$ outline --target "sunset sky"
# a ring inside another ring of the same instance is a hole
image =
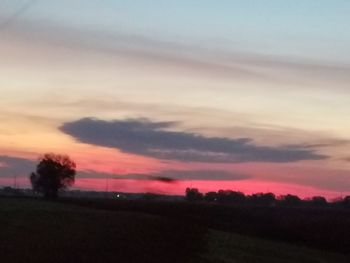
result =
[[[201,191],[228,189],[243,191],[247,193],[257,192],[292,193],[303,197],[321,195],[331,198],[350,195],[350,0],[270,0],[266,1],[252,0],[177,0],[139,1],[99,0],[0,0],[0,186],[13,185],[15,176],[20,187],[29,187],[28,174],[34,169],[40,155],[49,152],[68,154],[79,165],[75,188],[104,190],[108,179],[109,188],[117,191],[148,192],[183,194],[186,187],[197,187]],[[173,184],[156,181],[157,176],[177,179]]]

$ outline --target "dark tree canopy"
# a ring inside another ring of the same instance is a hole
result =
[[[286,206],[298,206],[302,204],[302,201],[298,196],[290,194],[288,194],[280,197],[280,204]]]
[[[328,203],[325,197],[321,196],[315,196],[313,197],[312,197],[311,201],[312,205],[317,206],[326,206]]]
[[[244,203],[246,200],[244,193],[236,191],[226,190],[219,190],[218,193],[218,202],[221,203],[225,204],[234,203]]]
[[[207,192],[204,197],[204,200],[208,202],[216,202],[218,198],[218,194],[216,192],[212,191],[211,192]]]
[[[44,194],[45,198],[50,199],[56,199],[58,192],[58,190],[66,188],[73,185],[74,183],[76,171],[76,166],[75,162],[70,159],[67,155],[62,155],[49,153],[44,155],[39,161],[39,164],[37,165],[36,172],[30,175],[30,180],[34,191],[40,192]]]
[[[272,206],[276,203],[276,196],[272,193],[255,193],[257,194],[252,194],[249,198],[251,203],[255,205]]]
[[[186,191],[186,199],[189,201],[201,201],[203,198],[203,194],[199,192],[200,191],[196,188],[187,188]]]

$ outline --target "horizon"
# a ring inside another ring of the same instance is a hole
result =
[[[216,191],[211,190],[207,191],[201,191],[201,189],[196,188],[186,187],[185,192],[181,193],[175,192],[174,193],[168,192],[161,192],[154,190],[147,191],[144,187],[137,190],[133,187],[131,191],[125,190],[118,188],[120,191],[114,191],[113,189],[109,189],[109,185],[107,184],[99,190],[95,187],[91,188],[84,188],[84,186],[74,186],[59,190],[60,197],[72,196],[68,194],[82,194],[86,197],[94,196],[94,194],[100,194],[98,198],[109,199],[115,199],[114,195],[118,194],[117,200],[119,198],[119,194],[123,194],[127,196],[137,196],[141,197],[148,194],[160,197],[179,198],[189,201],[187,198],[187,190],[191,190],[198,191],[200,195],[202,195],[201,199],[194,200],[197,202],[199,201],[211,203],[212,202],[216,203],[218,201],[209,201],[205,199],[205,195],[213,193],[219,193],[220,191],[243,194],[247,201],[251,197],[255,195],[266,195],[272,194],[277,202],[283,201],[286,197],[290,196],[298,198],[302,202],[311,202],[315,198],[324,198],[329,205],[334,204],[346,203],[349,196],[335,196],[327,197],[320,195],[310,195],[300,196],[296,194],[287,193],[280,194],[276,194],[272,192],[244,192],[233,189],[220,189]],[[34,191],[32,187],[24,184],[22,185],[17,181],[14,185],[8,184],[0,187],[0,194],[4,192],[5,196],[19,197],[23,196],[28,197],[38,196],[42,193]],[[232,203],[240,203],[244,204],[244,201],[237,201],[237,200]],[[125,179],[116,179],[120,181]],[[294,206],[298,206],[301,204],[297,204]]]
[[[342,0],[298,1],[222,1],[218,3],[206,0],[199,5],[195,0],[160,1],[155,5],[143,0],[136,4],[124,1],[45,1],[5,0],[0,2],[0,84],[2,92],[0,111],[0,186],[14,186],[14,180],[22,187],[30,187],[28,176],[34,170],[40,156],[49,152],[69,155],[77,164],[76,182],[73,189],[96,190],[104,189],[108,179],[110,191],[151,192],[165,194],[183,194],[188,186],[205,192],[229,189],[246,193],[271,192],[277,195],[295,194],[301,197],[324,196],[328,199],[350,195],[350,157],[348,150],[350,139],[350,125],[348,119],[350,112],[350,54],[348,50],[350,42],[347,26],[350,22],[350,2]],[[154,177],[174,179],[174,183],[156,181]]]

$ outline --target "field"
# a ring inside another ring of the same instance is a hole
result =
[[[348,262],[348,257],[342,254],[306,248],[289,244],[209,229],[189,220],[181,219],[172,219],[168,217],[137,212],[114,211],[80,206],[67,203],[52,203],[39,200],[0,198],[0,250],[1,262],[7,263],[18,262],[107,262],[232,262],[260,262]]]
[[[188,224],[201,225],[206,228],[233,233],[239,233],[243,235],[278,241],[287,242],[292,244],[316,248],[317,249],[350,254],[350,209],[346,209],[315,207],[282,207],[278,206],[274,207],[242,205],[227,205],[209,204],[204,202],[150,201],[137,200],[87,199],[70,198],[72,199],[61,199],[61,201],[70,204],[74,203],[82,206],[112,211],[119,211],[138,212],[166,217],[175,220],[184,220]]]

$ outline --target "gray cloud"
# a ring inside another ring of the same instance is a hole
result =
[[[163,171],[156,175],[158,177],[163,177],[178,180],[215,180],[219,181],[224,180],[222,181],[238,180],[242,180],[250,178],[250,176],[246,174],[241,173],[224,171],[220,170],[190,170],[192,171],[186,170],[169,170],[167,171]]]
[[[251,138],[243,138],[233,139],[221,137],[205,137],[201,135],[187,132],[171,131],[175,126],[175,122],[153,122],[147,119],[134,119],[107,121],[89,118],[85,118],[77,121],[69,122],[64,124],[60,127],[61,131],[72,136],[79,141],[84,143],[119,149],[124,152],[136,154],[165,160],[167,159],[188,162],[233,163],[248,162],[273,162],[278,163],[293,162],[305,160],[317,160],[326,159],[327,156],[315,153],[310,147],[306,147],[295,145],[272,147],[255,145]]]
[[[1,21],[0,22],[0,31],[13,23],[23,14],[38,0],[29,0],[22,5],[12,14],[8,17]]]
[[[350,142],[349,140],[343,139],[322,139],[317,142],[308,144],[304,144],[304,147],[311,148],[319,148],[334,147],[347,146]]]
[[[0,156],[0,177],[7,177],[16,175],[20,175],[22,176],[28,174],[29,176],[30,172],[31,172],[35,170],[35,168],[36,162],[34,161],[22,158],[6,156]]]
[[[81,178],[111,178],[119,180],[129,179],[134,180],[149,180],[162,181],[166,183],[171,182],[175,182],[178,180],[204,180],[202,181],[210,180],[221,181],[242,180],[251,178],[249,175],[242,173],[234,172],[230,172],[222,170],[166,170],[158,172],[147,174],[126,174],[122,175],[118,174],[114,174],[100,173],[92,171],[83,172],[79,172],[78,175]]]

